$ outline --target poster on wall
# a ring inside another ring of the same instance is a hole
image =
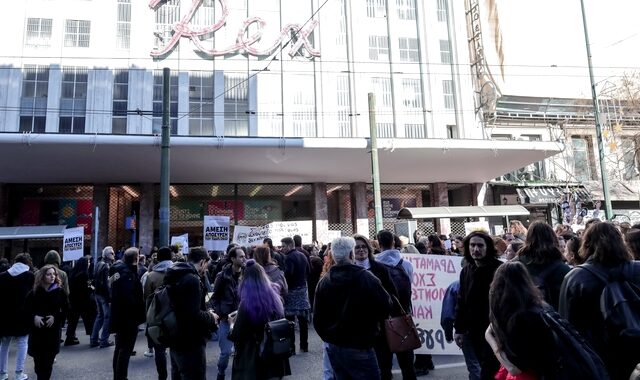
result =
[[[447,343],[444,332],[440,324],[443,300],[448,286],[455,281],[459,280],[462,257],[437,255],[403,254],[403,259],[409,261],[413,266],[412,292],[413,318],[419,333],[422,346],[414,353],[440,355],[462,355],[461,351],[454,342]]]
[[[207,215],[228,216],[230,220],[230,224],[233,225],[235,221],[233,219],[237,217],[238,220],[244,220],[244,205],[242,201],[226,200],[217,200],[213,201],[209,201],[207,204]]]
[[[188,254],[189,252],[189,248],[188,233],[185,234],[177,236],[172,236],[170,241],[170,245],[173,246],[175,245],[179,247],[179,251],[183,254]]]
[[[277,200],[246,200],[244,203],[244,220],[278,220],[282,219],[282,208],[281,201]]]
[[[76,227],[74,228],[69,228],[64,230],[63,241],[63,250],[62,261],[71,261],[80,259],[84,254],[84,227]]]
[[[402,208],[409,207],[416,207],[416,199],[414,198],[407,199],[397,198],[382,198],[382,208],[383,218],[397,218],[399,212]]]
[[[198,201],[188,200],[172,200],[170,207],[170,218],[171,222],[183,222],[196,221],[200,222],[203,217],[203,209],[202,202]]]
[[[229,243],[230,227],[230,218],[227,216],[218,216],[206,215],[204,218],[204,229],[203,233],[204,247],[208,252],[217,251],[225,251]]]

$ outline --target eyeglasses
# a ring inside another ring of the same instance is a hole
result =
[[[365,245],[356,245],[355,248],[357,250],[359,249],[368,250],[368,247]]]

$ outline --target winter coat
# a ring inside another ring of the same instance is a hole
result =
[[[205,303],[205,291],[203,283],[195,268],[191,263],[183,262],[179,262],[168,268],[165,273],[164,284],[170,287],[169,295],[172,302],[178,326],[178,336],[180,337],[171,347],[179,350],[189,349],[195,346],[204,346],[211,335],[217,328],[214,317],[207,311]]]
[[[264,268],[267,275],[272,283],[278,284],[280,288],[279,293],[283,301],[288,292],[288,285],[283,272],[276,264],[267,264]]]
[[[27,336],[31,327],[31,321],[25,308],[25,302],[27,295],[33,287],[35,277],[27,265],[20,263],[16,263],[8,270],[0,274],[0,305],[3,305],[3,309],[0,313],[0,337],[15,336]]]
[[[370,260],[369,263],[370,267],[369,270],[375,277],[379,279],[383,287],[392,298],[393,306],[391,312],[390,316],[396,316],[401,315],[401,310],[397,302],[393,298],[394,297],[398,298],[398,292],[389,272],[389,269],[383,264],[379,263],[374,260]]]
[[[93,284],[95,288],[95,294],[99,296],[104,297],[110,303],[111,295],[110,289],[108,283],[108,279],[112,263],[109,261],[104,259],[98,262],[96,266],[93,280]]]
[[[213,291],[210,302],[212,307],[215,311],[222,319],[226,319],[229,313],[237,310],[239,305],[238,282],[238,278],[234,276],[232,264],[227,264],[217,276],[213,286]]]
[[[258,323],[254,323],[250,320],[242,306],[239,306],[237,317],[233,328],[228,338],[234,342],[234,348],[235,352],[233,360],[232,371],[232,380],[243,380],[248,379],[265,380],[274,377],[279,378],[284,376],[291,375],[289,359],[264,361],[259,356],[259,345],[263,338],[265,324],[267,321]],[[269,320],[275,320],[283,316],[274,316]]]
[[[73,273],[73,271],[69,279],[69,286],[70,290],[69,297],[69,302],[70,308],[80,313],[91,308],[95,308],[95,301],[92,302],[92,291],[89,287],[89,276],[87,272]]]
[[[394,267],[399,263],[402,258],[400,251],[395,249],[390,249],[384,251],[380,253],[375,256],[376,261],[380,262],[386,265]],[[413,278],[413,267],[411,263],[407,260],[403,260],[402,265],[403,268],[411,280]]]
[[[545,287],[548,291],[550,297],[548,297],[544,294],[546,302],[556,310],[558,310],[560,289],[565,276],[571,269],[567,264],[563,263],[560,258],[554,261],[542,264],[533,263],[531,258],[525,255],[520,255],[515,260],[519,261],[525,265],[528,271],[531,276],[537,276],[551,266],[556,266],[550,273],[546,274]]]
[[[139,280],[136,267],[125,264],[122,262],[118,262],[111,267],[110,275],[117,273],[121,276],[111,284],[111,309],[110,332],[114,333],[125,332],[129,332],[135,327],[145,322],[146,318],[145,306],[143,298],[142,286]]]
[[[151,272],[148,272],[143,288],[143,296],[145,300],[145,305],[148,310],[148,306],[149,307],[156,289],[163,285],[165,275],[167,269],[171,267],[174,263],[170,260],[166,260],[160,262],[154,266]]]
[[[489,324],[489,289],[496,270],[503,263],[495,258],[486,259],[483,266],[477,266],[475,262],[471,262],[464,266],[460,274],[460,286],[456,308],[456,315],[454,325],[456,332],[459,334],[469,333],[482,339]]]
[[[381,322],[390,315],[391,307],[391,299],[389,295],[384,289],[379,279],[367,270],[354,264],[334,265],[330,270],[320,281],[316,290],[314,314],[313,321],[316,331],[323,341],[339,346],[360,349],[369,349],[373,347],[380,332]]]
[[[569,321],[592,346],[602,359],[609,370],[612,379],[617,378],[614,374],[621,368],[626,368],[630,366],[626,374],[630,374],[635,364],[640,363],[640,352],[637,347],[608,347],[605,340],[605,324],[600,309],[600,297],[605,286],[604,282],[585,269],[576,267],[566,275],[561,288],[560,295],[559,314]],[[640,261],[633,261],[628,264],[633,266],[633,277],[630,281],[640,287]],[[587,259],[587,263],[597,266],[607,271],[611,269]],[[633,354],[628,363],[623,357],[630,353]]]
[[[307,278],[309,274],[309,262],[306,256],[302,253],[296,250],[293,250],[285,254],[285,266],[284,270],[287,283],[290,289],[295,289],[303,287],[307,287]]]
[[[28,293],[25,304],[28,315],[28,320],[31,326],[31,330],[28,342],[28,354],[33,357],[47,355],[55,355],[59,353],[62,324],[63,319],[66,315],[68,310],[68,303],[67,296],[63,289],[57,285],[53,285],[48,291],[40,286]],[[50,327],[36,327],[34,323],[34,319],[35,315],[43,317],[51,315],[54,319],[54,324]]]
[[[61,264],[61,259],[59,254],[55,250],[51,250],[45,255],[44,262],[45,265],[50,264],[48,265],[53,265],[56,269],[58,277],[60,278],[61,286],[68,296],[70,291],[67,273],[60,268]]]

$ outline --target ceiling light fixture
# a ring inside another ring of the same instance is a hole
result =
[[[130,187],[125,185],[126,186],[121,186],[122,189],[131,196],[135,198],[137,198],[139,197],[139,193]]]
[[[263,186],[261,185],[256,186],[252,191],[251,191],[249,195],[251,196],[249,197],[254,197],[262,188]]]
[[[289,197],[297,192],[303,188],[303,185],[298,185],[291,190],[285,194],[285,197]]]
[[[178,197],[178,193],[176,189],[172,184],[169,188],[169,191],[172,197],[173,195],[174,199],[176,197]]]

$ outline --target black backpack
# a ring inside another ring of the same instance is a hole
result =
[[[178,326],[176,317],[171,300],[170,295],[171,285],[165,285],[158,288],[154,294],[150,305],[147,311],[146,320],[146,334],[155,344],[167,347],[171,347],[178,337]]]
[[[637,349],[640,345],[640,287],[630,281],[633,277],[633,263],[627,263],[621,267],[608,271],[598,266],[590,264],[579,265],[600,279],[605,285],[600,297],[600,311],[605,323],[605,340],[608,347],[617,348],[624,350],[630,348]]]
[[[564,380],[608,380],[609,376],[606,367],[598,355],[587,342],[574,328],[568,321],[563,318],[556,312],[550,309],[543,309],[541,312],[542,319],[552,333],[555,341],[555,354],[556,362],[548,366],[550,373],[545,373],[543,378],[547,379]]]
[[[260,356],[263,360],[284,359],[291,357],[295,352],[294,333],[295,335],[295,323],[284,318],[267,322],[264,328],[264,334],[259,346],[259,352]]]
[[[401,305],[407,313],[411,313],[412,308],[411,295],[412,297],[411,286],[411,280],[408,275],[403,266],[403,259],[400,259],[399,263],[395,266],[385,265],[388,269],[392,280],[397,289],[398,293],[398,299]]]

